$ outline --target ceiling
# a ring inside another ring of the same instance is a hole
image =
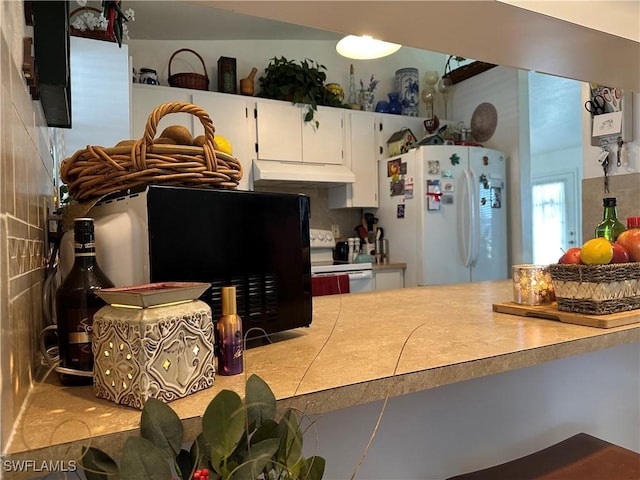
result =
[[[135,1],[123,0],[124,9],[131,8],[135,11],[135,20],[129,27],[130,38],[136,40],[252,40],[337,40],[343,36],[334,33],[247,15],[238,14],[233,12],[180,0],[168,1]]]
[[[238,14],[228,10],[217,9],[203,1],[197,3],[187,0],[159,1],[139,0],[135,1],[123,0],[124,8],[133,8],[136,13],[135,27],[131,25],[131,39],[197,40],[272,39],[337,40],[341,35],[335,33],[274,21],[252,16]],[[617,1],[613,0],[597,1],[589,1],[587,7],[578,4],[587,2],[573,2],[573,6],[566,2],[499,0],[509,4],[632,40],[640,43],[640,1],[636,0]],[[78,5],[72,0],[72,9]],[[100,2],[90,1],[98,6]]]

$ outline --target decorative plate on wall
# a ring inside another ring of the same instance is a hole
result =
[[[487,141],[495,133],[498,118],[497,111],[494,105],[490,103],[482,103],[476,107],[472,115],[470,124],[473,138],[479,142]]]

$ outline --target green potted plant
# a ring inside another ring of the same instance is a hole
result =
[[[267,98],[290,101],[294,103],[304,103],[310,105],[305,118],[305,122],[313,121],[315,112],[318,105],[348,108],[350,107],[343,103],[338,95],[326,88],[325,83],[326,79],[325,66],[308,59],[298,62],[281,57],[275,57],[270,60],[263,76],[259,77],[259,82],[261,89],[257,96]],[[320,124],[315,120],[316,127]]]
[[[237,393],[229,390],[222,390],[213,398],[202,416],[202,431],[188,450],[183,449],[183,427],[179,418],[172,408],[158,400],[151,398],[146,402],[141,415],[140,436],[132,436],[126,440],[120,460],[116,461],[99,449],[91,447],[83,449],[82,465],[88,480],[214,480],[218,479],[249,480],[276,480],[285,479],[320,480],[324,472],[325,460],[317,456],[306,458],[302,456],[303,435],[296,413],[291,409],[287,409],[278,421],[276,417],[276,401],[272,391],[260,377],[252,374],[247,381],[244,403]]]

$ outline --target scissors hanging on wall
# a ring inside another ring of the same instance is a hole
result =
[[[592,99],[585,102],[585,109],[593,115],[599,115],[605,113],[605,107],[606,103],[605,98],[601,95],[595,95]]]

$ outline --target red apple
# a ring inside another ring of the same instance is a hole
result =
[[[567,250],[560,258],[557,263],[564,264],[580,264],[582,263],[580,254],[582,249],[578,247],[572,247]]]
[[[615,242],[623,246],[628,253],[629,257],[629,261],[636,262],[640,262],[640,228],[633,228],[622,232],[617,238]]]
[[[611,261],[608,263],[625,263],[629,262],[629,255],[625,247],[618,243],[612,243],[613,251],[613,255]]]

